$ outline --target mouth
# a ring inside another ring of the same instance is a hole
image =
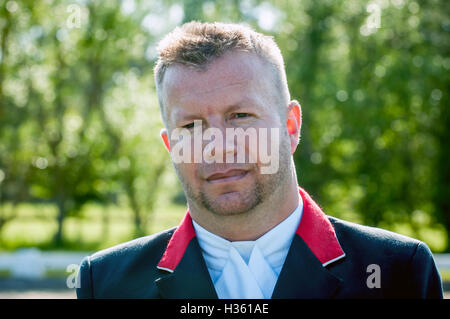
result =
[[[230,182],[242,179],[243,178],[248,174],[248,171],[239,169],[234,169],[221,173],[216,173],[209,176],[206,180],[210,183],[221,183]]]

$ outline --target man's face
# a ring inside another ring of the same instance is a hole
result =
[[[286,183],[291,172],[291,146],[286,126],[286,106],[277,91],[271,69],[257,56],[242,52],[230,52],[208,65],[206,70],[201,71],[181,65],[174,65],[168,68],[165,75],[162,94],[165,101],[166,122],[168,138],[175,129],[186,128],[193,134],[186,142],[194,146],[193,138],[202,138],[194,135],[194,121],[200,119],[203,131],[209,128],[216,128],[222,133],[223,141],[217,144],[213,154],[224,159],[221,163],[207,163],[204,157],[200,163],[195,163],[193,155],[189,163],[174,163],[175,169],[185,191],[190,209],[193,206],[202,211],[206,210],[214,214],[226,215],[246,213],[265,201],[279,187]],[[246,137],[244,145],[226,142],[226,128],[246,130],[252,128],[258,132],[262,129],[267,130],[267,138],[263,141],[258,140],[258,145],[269,145],[268,151],[277,150],[279,163],[277,171],[271,174],[260,174],[262,165],[258,147],[252,147]],[[271,128],[278,129],[279,141],[278,145],[271,144]],[[241,146],[245,147],[245,162],[238,163],[237,150]],[[226,155],[234,157],[233,163],[227,163]],[[171,140],[170,144],[171,150],[177,141]],[[202,141],[203,148],[211,142]],[[257,161],[251,162],[250,155]]]

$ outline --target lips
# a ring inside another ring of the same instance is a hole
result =
[[[228,182],[238,180],[243,178],[247,175],[248,171],[247,170],[237,169],[234,169],[223,172],[218,172],[213,174],[209,176],[206,180],[211,183],[215,183]]]

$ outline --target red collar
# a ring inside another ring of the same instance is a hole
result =
[[[299,192],[303,201],[303,211],[300,223],[297,229],[296,234],[302,238],[319,261],[325,266],[344,257],[345,255],[338,241],[333,227],[327,217],[316,203],[312,199],[305,190],[299,187]],[[189,212],[188,210],[185,216],[171,238],[163,255],[157,266],[160,269],[166,270],[172,273],[181,260],[189,243],[196,235]]]
[[[300,236],[304,241],[319,261],[325,266],[344,257],[345,255],[337,239],[333,226],[325,214],[309,195],[306,191],[299,187],[299,191],[303,201],[303,211],[300,223],[297,229],[296,234]]]

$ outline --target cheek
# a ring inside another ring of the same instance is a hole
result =
[[[256,158],[259,165],[263,165],[267,164],[274,159],[279,156],[280,150],[283,142],[282,129],[276,127],[271,128],[262,128],[258,129],[258,137],[256,143],[253,145],[248,145],[248,153]]]
[[[197,165],[193,163],[182,163],[178,164],[174,164],[177,172],[178,177],[183,181],[183,183],[191,185],[195,185],[199,184],[198,171],[198,165]]]
[[[176,164],[177,170],[185,176],[192,176],[195,171],[192,164],[190,163],[179,163],[181,164]]]

